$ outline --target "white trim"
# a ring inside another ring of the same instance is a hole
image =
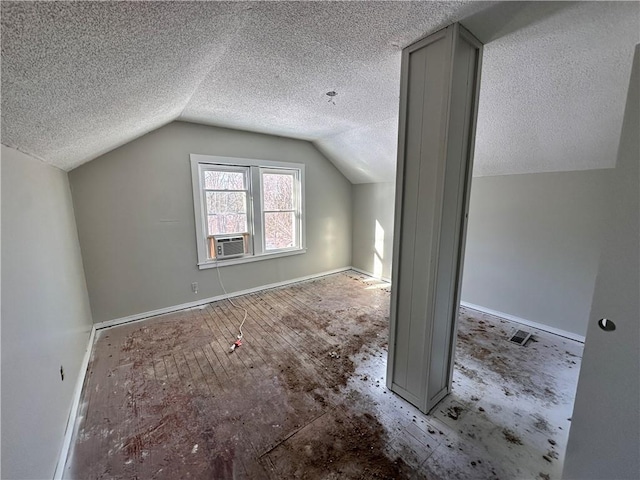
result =
[[[304,169],[305,165],[300,163],[276,161],[263,159],[255,159],[240,157],[234,157],[199,154],[192,154],[190,156],[190,160],[192,163],[207,164],[212,164],[216,165],[225,164],[235,166],[259,167],[293,169]]]
[[[58,460],[53,478],[58,480],[62,478],[71,447],[71,442],[75,430],[82,390],[93,351],[93,343],[96,335],[96,331],[128,323],[145,320],[149,318],[191,308],[232,297],[248,294],[305,281],[351,270],[374,277],[362,270],[349,266],[283,281],[239,291],[182,304],[129,316],[97,323],[93,325],[87,346],[77,379],[70,411]]]
[[[67,422],[65,432],[61,449],[54,475],[54,480],[62,479],[74,432],[83,387],[90,360],[93,350],[93,345],[96,329],[95,323],[91,329],[90,335],[84,357],[81,364],[72,399],[72,403]]]
[[[231,293],[226,295],[221,295],[183,304],[115,319],[94,324],[91,330],[85,354],[80,369],[74,392],[72,404],[67,423],[61,450],[54,474],[54,480],[60,480],[63,475],[75,427],[82,391],[92,352],[96,331],[132,322],[145,320],[152,317],[199,306],[232,297],[244,295],[291,284],[306,281],[341,272],[352,270],[390,283],[390,279],[383,277],[377,277],[370,272],[352,266],[348,266],[319,273]],[[461,306],[499,317],[580,342],[584,343],[586,337],[552,327],[520,318],[509,314],[462,301]]]
[[[212,260],[198,264],[198,268],[201,270],[211,268],[222,267],[239,264],[272,259],[282,257],[306,253],[306,248],[290,250],[282,250],[271,253],[266,253],[253,255],[249,255],[242,257],[233,258],[218,261]]]
[[[72,399],[72,403],[59,456],[54,475],[54,480],[60,480],[63,476],[71,445],[71,441],[75,432],[76,422],[78,414],[81,396],[89,364],[91,358],[96,331],[127,323],[144,320],[148,318],[194,307],[228,298],[247,294],[309,280],[354,269],[349,266],[306,276],[231,293],[165,308],[94,324],[91,330],[85,354],[81,365]]]
[[[296,198],[297,244],[295,248],[289,249],[298,253],[306,253],[305,174],[305,164],[288,162],[196,154],[190,154],[190,159],[193,195],[197,254],[197,262],[199,269],[211,268],[207,242],[207,223],[205,207],[203,183],[203,173],[209,166],[214,167],[232,168],[236,167],[247,168],[247,225],[251,247],[248,255],[234,263],[242,263],[250,261],[249,256],[262,257],[255,260],[262,260],[268,255],[276,255],[283,250],[267,252],[264,243],[264,225],[262,199],[262,171],[267,168],[276,171],[289,170],[296,180]],[[289,250],[285,254],[292,254]],[[226,262],[228,266],[233,262]]]
[[[352,266],[351,269],[359,273],[364,274],[376,279],[389,283],[391,283],[391,279],[387,277],[379,276],[376,275],[371,272],[358,268]]]
[[[148,318],[166,314],[195,307],[233,297],[249,294],[269,289],[288,285],[294,283],[301,282],[345,271],[353,269],[350,266],[340,268],[315,274],[305,276],[252,288],[229,293],[225,295],[220,295],[182,304],[137,314],[97,323],[94,326],[96,330],[112,327],[132,322],[144,320]]]
[[[265,235],[265,213],[279,212],[266,210],[263,202],[264,196],[264,175],[272,174],[283,175],[288,175],[292,177],[293,208],[289,210],[281,210],[279,211],[293,213],[295,218],[295,238],[294,240],[295,246],[289,248],[304,248],[302,232],[303,231],[302,220],[304,218],[302,206],[303,188],[301,175],[303,176],[301,169],[284,169],[265,166],[257,168],[259,177],[260,191],[260,203],[259,208],[260,214],[261,232],[260,236],[262,253],[276,252],[288,249],[267,249]]]
[[[581,343],[585,343],[585,337],[577,334],[553,327],[536,322],[524,319],[510,314],[494,310],[477,305],[462,301],[461,300],[460,305],[467,308],[498,317],[541,330],[553,334],[573,340]]]

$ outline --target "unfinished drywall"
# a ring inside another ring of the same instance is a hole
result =
[[[590,315],[588,331],[573,413],[563,479],[640,479],[640,344],[640,304],[638,294],[640,290],[640,221],[639,217],[640,197],[640,148],[638,134],[640,126],[640,46],[636,46],[616,167],[612,175],[612,187],[610,191],[604,240]],[[600,318],[608,318],[617,325],[614,331],[603,331],[596,325]]]
[[[66,173],[3,145],[1,166],[2,242],[1,251],[2,313],[2,400],[2,478],[52,478],[60,451],[79,371],[87,346],[91,324],[90,311],[68,180]],[[61,380],[60,366],[64,366],[64,381]]]
[[[307,250],[305,254],[222,267],[221,274],[226,290],[233,292],[349,266],[351,259],[351,184],[310,142],[181,122],[174,122],[69,172],[82,252],[94,321],[99,322],[169,307],[222,294],[215,269],[198,270],[197,263],[193,200],[189,154],[195,153],[302,163],[306,164],[306,236]],[[191,289],[192,282],[199,282],[198,294],[194,294]]]
[[[611,170],[595,170],[578,172],[546,173],[474,178],[472,184],[462,295],[463,301],[581,336],[585,335],[599,257],[601,232],[605,214],[605,190]]]
[[[356,184],[352,186],[352,215],[353,221],[352,244],[352,266],[381,278],[390,279],[393,245],[393,226],[395,199],[395,182],[384,183]]]

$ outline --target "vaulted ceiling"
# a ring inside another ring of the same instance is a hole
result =
[[[68,171],[175,119],[311,140],[354,183],[392,181],[395,173],[401,49],[421,37],[459,20],[485,43],[474,175],[489,175],[614,167],[634,45],[640,41],[640,5],[636,3],[373,2],[2,2],[2,142]]]

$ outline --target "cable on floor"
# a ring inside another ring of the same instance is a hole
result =
[[[243,307],[241,307],[235,304],[227,292],[224,286],[220,273],[218,261],[216,259],[216,269],[219,282],[222,289],[227,299],[231,304],[234,308],[244,310],[244,315],[243,319],[238,328],[239,332],[237,336],[237,340],[231,345],[230,350],[232,352],[238,347],[242,345],[243,332],[242,328],[246,320],[248,315],[248,311]]]

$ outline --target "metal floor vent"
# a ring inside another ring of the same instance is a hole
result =
[[[511,336],[512,337],[508,340],[519,345],[524,346],[531,336],[531,333],[527,332],[523,330],[518,330]]]

